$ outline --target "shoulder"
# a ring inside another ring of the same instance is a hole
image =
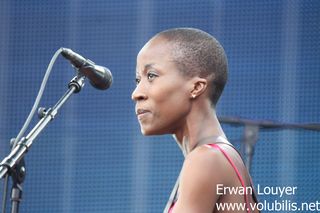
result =
[[[189,176],[189,178],[192,173],[192,179],[188,178],[189,181],[206,181],[210,182],[214,184],[221,182],[227,183],[232,169],[229,164],[225,157],[221,152],[222,151],[203,145],[198,147],[190,153],[186,158],[183,165],[182,172],[181,176]]]
[[[211,212],[215,204],[219,198],[217,191],[217,185],[221,184],[225,185],[229,185],[230,181],[230,173],[231,171],[222,153],[218,150],[205,146],[201,146],[192,151],[186,158],[180,175],[179,196],[177,203],[175,207],[176,212]]]

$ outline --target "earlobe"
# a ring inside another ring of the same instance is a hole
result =
[[[207,87],[207,80],[203,78],[197,77],[196,77],[193,82],[193,88],[191,92],[191,96],[193,99],[199,96],[205,92]]]

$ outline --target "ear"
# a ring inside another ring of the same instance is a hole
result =
[[[193,98],[193,99],[199,96],[205,92],[208,84],[207,79],[202,78],[198,77],[194,77],[192,80],[192,83],[193,87],[190,93],[191,98]]]

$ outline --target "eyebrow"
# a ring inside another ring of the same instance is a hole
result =
[[[151,64],[146,64],[144,67],[143,72],[144,72],[149,69],[152,68],[153,68],[154,64],[155,63],[149,63]],[[136,69],[136,70],[136,74],[138,77],[139,73],[138,69]]]

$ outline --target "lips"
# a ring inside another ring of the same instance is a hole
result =
[[[139,120],[146,116],[149,112],[150,114],[150,111],[148,110],[142,109],[140,108],[136,110],[136,114]]]

